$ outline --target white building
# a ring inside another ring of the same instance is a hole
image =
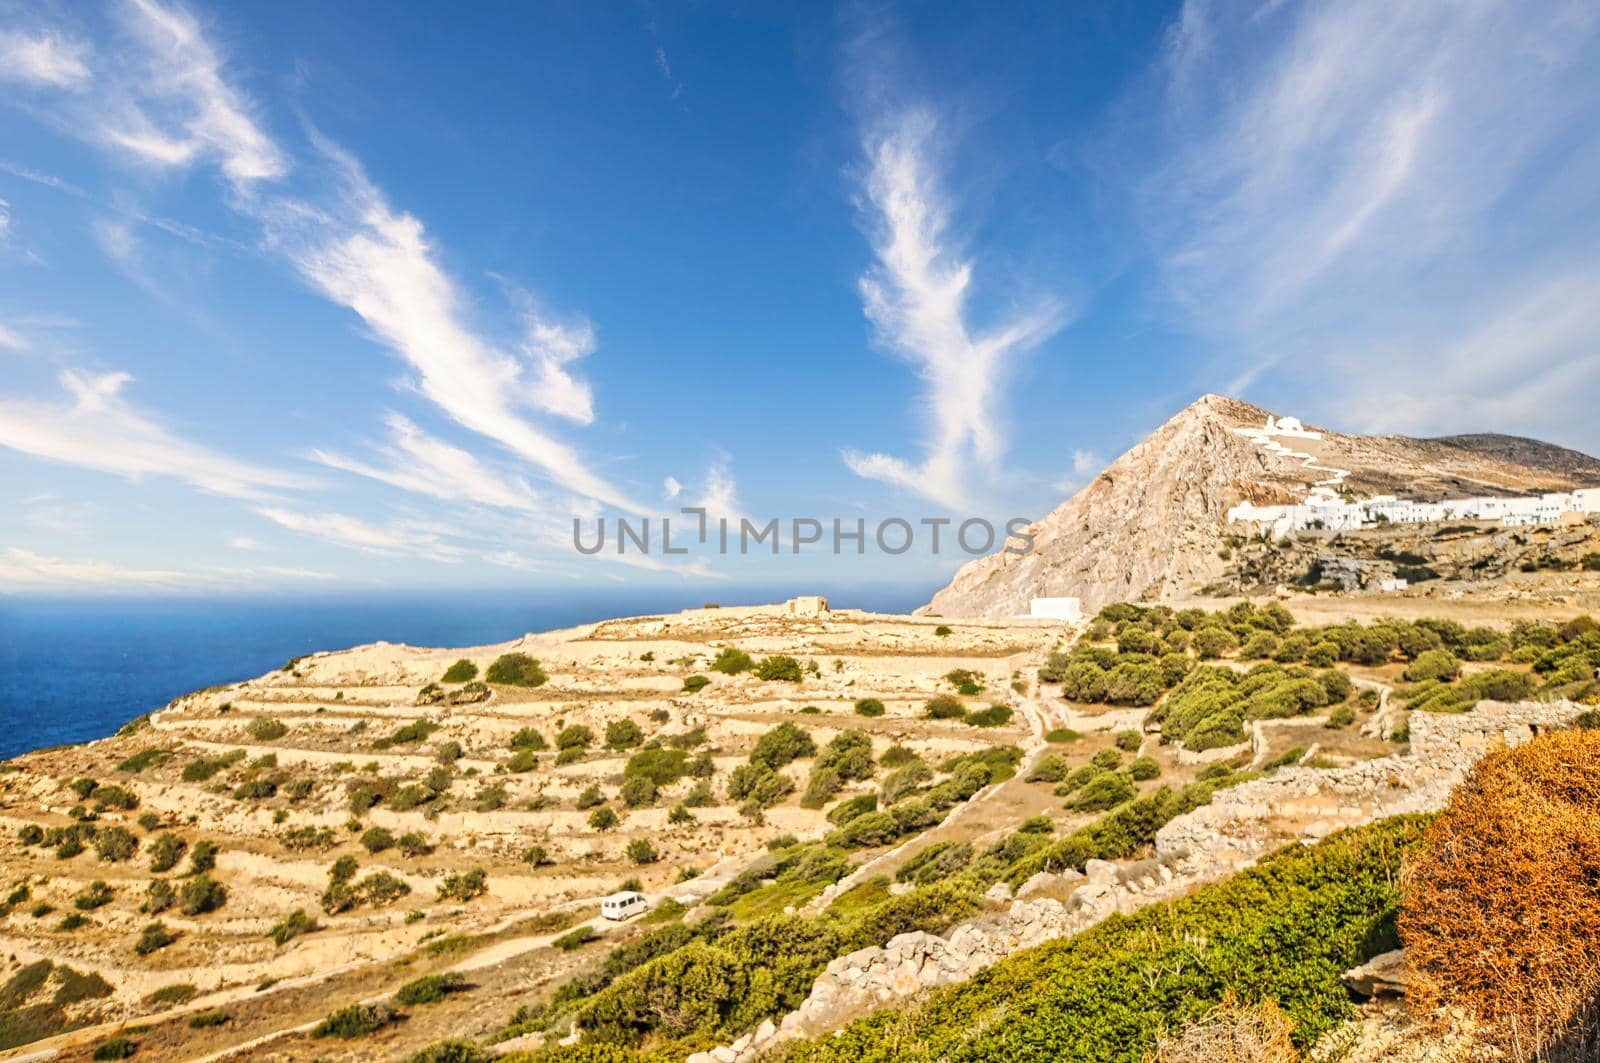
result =
[[[1260,506],[1245,502],[1228,510],[1228,523],[1244,523],[1278,538],[1299,530],[1317,529],[1339,531],[1393,524],[1433,523],[1454,520],[1491,521],[1507,526],[1545,526],[1559,524],[1567,513],[1583,517],[1600,512],[1600,487],[1528,497],[1480,497],[1449,499],[1434,503],[1405,501],[1387,495],[1349,502],[1312,493],[1300,504]]]
[[[1071,623],[1076,623],[1082,620],[1081,600],[1076,597],[1034,597],[1030,599],[1029,618],[1048,619]]]

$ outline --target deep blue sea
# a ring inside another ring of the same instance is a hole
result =
[[[0,597],[0,760],[32,749],[105,737],[128,720],[197,688],[261,675],[297,655],[384,640],[422,646],[465,646],[508,640],[523,634],[617,616],[640,615],[699,606],[713,600],[728,605],[781,601],[796,594],[826,593],[834,606],[905,612],[927,600],[935,587],[739,588],[701,586],[666,590],[393,593],[307,597],[84,598]]]

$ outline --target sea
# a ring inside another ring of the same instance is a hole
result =
[[[440,647],[480,645],[610,617],[647,615],[716,603],[729,606],[779,602],[799,594],[825,593],[834,607],[905,613],[929,599],[936,587],[856,586],[847,588],[702,586],[681,588],[559,592],[464,591],[363,593],[306,597],[271,596],[107,598],[0,596],[0,760],[40,748],[86,741],[110,735],[124,723],[195,689],[259,676],[302,654],[381,641]]]

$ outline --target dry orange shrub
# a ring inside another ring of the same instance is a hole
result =
[[[1399,927],[1413,975],[1409,998],[1417,1006],[1460,1005],[1474,1013],[1497,1045],[1517,1059],[1596,1059],[1595,1003],[1600,992],[1600,731],[1563,731],[1543,735],[1522,746],[1488,755],[1474,768],[1427,832],[1421,855],[1407,865]]]

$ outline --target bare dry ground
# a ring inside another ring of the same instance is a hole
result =
[[[819,837],[829,829],[823,810],[801,807],[809,756],[779,769],[795,788],[775,804],[753,811],[727,795],[730,774],[778,722],[798,723],[819,747],[844,730],[866,731],[877,756],[896,744],[932,763],[999,745],[1039,745],[1039,722],[1023,711],[996,728],[923,717],[930,696],[955,693],[946,674],[966,668],[984,688],[969,705],[1023,707],[1013,682],[1071,633],[1041,622],[949,621],[840,612],[804,617],[777,606],[615,620],[462,651],[379,644],[302,658],[255,680],[191,694],[106,740],[17,757],[0,774],[0,846],[9,901],[0,920],[1,983],[47,972],[45,984],[0,1022],[0,1049],[85,1025],[46,1043],[82,1058],[124,1023],[163,1058],[201,1058],[230,1046],[251,1045],[251,1058],[389,1058],[447,1035],[476,1034],[504,1024],[521,997],[561,979],[604,943],[568,954],[550,945],[561,930],[598,921],[597,899],[633,878],[654,898],[703,899],[777,836]],[[463,992],[358,1045],[282,1036],[344,1004],[377,997],[425,972],[472,966],[468,981],[494,992]],[[682,752],[679,777],[629,804],[622,794],[628,758],[650,747]],[[480,683],[495,660],[518,652],[537,660],[547,680],[536,686],[440,682],[455,661],[472,661]],[[800,682],[713,671],[717,655],[732,646],[760,660],[794,657]],[[981,833],[1043,804],[1020,782],[1002,812],[962,828]],[[158,921],[174,939],[155,949],[137,947],[146,927]],[[315,929],[272,939],[300,911]],[[228,1021],[191,1029],[189,1018],[220,1009]],[[197,872],[192,858],[210,843],[215,867]],[[881,700],[883,716],[857,715],[858,700]],[[330,892],[336,861],[356,867]],[[868,783],[847,783],[839,799],[872,789]],[[615,826],[596,824],[597,808],[616,813]],[[76,992],[50,994],[76,972]],[[685,689],[691,675],[710,680],[701,690]],[[565,730],[571,751],[556,752]]]

